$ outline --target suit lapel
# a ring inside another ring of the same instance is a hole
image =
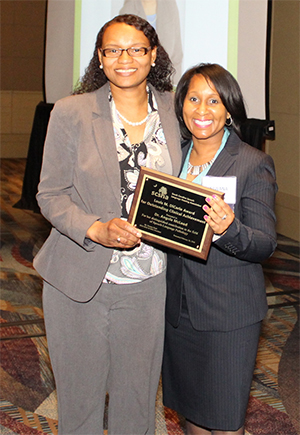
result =
[[[214,176],[224,176],[235,162],[239,151],[239,145],[241,141],[236,134],[232,131],[223,150],[221,152],[212,166],[207,175]]]
[[[235,162],[239,151],[239,146],[241,141],[237,135],[232,131],[223,150],[221,152],[212,166],[207,175],[214,176],[224,176],[226,173]],[[185,140],[182,145],[183,146],[182,153],[182,167],[186,158],[191,142],[190,140]]]
[[[100,158],[101,158],[107,178],[113,194],[118,202],[120,202],[120,187],[121,183],[119,165],[117,153],[115,145],[115,140],[108,98],[109,89],[109,85],[106,84],[96,91],[94,102],[92,109],[92,122],[95,139]],[[180,149],[179,138],[179,128],[174,116],[170,117],[170,112],[172,105],[167,101],[150,85],[149,85],[154,93],[158,106],[159,113],[164,132],[171,156],[173,169],[173,174],[177,176],[180,168],[181,158],[179,151]],[[172,118],[175,121],[171,122]]]
[[[92,123],[95,139],[101,161],[102,160],[108,183],[111,186],[112,192],[119,204],[120,202],[120,187],[121,183],[119,165],[117,154],[110,110],[108,98],[109,86],[110,85],[106,84],[95,92],[95,97],[94,104],[92,108]]]

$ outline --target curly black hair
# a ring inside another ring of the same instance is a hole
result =
[[[173,88],[171,78],[174,72],[174,69],[171,61],[167,53],[160,43],[158,36],[155,30],[147,21],[140,17],[132,14],[123,14],[115,17],[104,25],[100,30],[97,36],[93,56],[86,70],[84,75],[74,88],[73,94],[80,94],[94,91],[102,87],[108,80],[103,70],[99,68],[100,63],[98,56],[98,49],[102,48],[102,42],[104,33],[107,28],[113,24],[118,23],[123,23],[134,27],[138,30],[143,32],[146,37],[148,38],[151,49],[157,47],[155,67],[151,68],[147,78],[147,81],[153,85],[155,89],[160,92],[171,91]]]
[[[175,98],[175,110],[177,118],[179,122],[181,133],[183,138],[188,139],[192,137],[191,133],[185,125],[182,114],[184,101],[192,78],[196,75],[202,75],[208,83],[212,83],[219,95],[223,104],[228,112],[230,113],[232,120],[232,124],[231,128],[241,137],[241,125],[247,120],[247,116],[242,93],[239,84],[229,71],[217,64],[202,63],[187,70],[181,78],[177,86]]]

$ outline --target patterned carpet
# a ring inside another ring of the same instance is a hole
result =
[[[40,214],[12,207],[20,198],[26,159],[2,159],[1,164],[1,298],[0,302],[1,350],[0,378],[1,384],[0,419],[0,433],[4,435],[22,434],[27,435],[57,434],[57,419],[55,386],[48,354],[43,319],[41,300],[42,282],[32,266],[32,259],[49,233],[49,226]],[[269,306],[269,310],[263,326],[246,421],[247,435],[300,435],[299,409],[299,244],[279,235],[278,248],[273,257],[264,263],[264,267]],[[157,435],[185,435],[184,419],[173,411],[162,406],[160,387],[157,398]]]

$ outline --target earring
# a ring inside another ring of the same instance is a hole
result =
[[[154,62],[150,65],[153,67],[155,67],[155,62]]]
[[[103,65],[101,63],[99,66],[100,69],[103,69]]]
[[[228,127],[232,125],[232,118],[230,114],[229,118],[226,119],[225,125]],[[229,123],[226,122],[229,120]]]

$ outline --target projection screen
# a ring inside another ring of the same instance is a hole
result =
[[[268,0],[175,0],[179,17],[180,29],[169,28],[170,38],[174,31],[174,38],[180,36],[183,55],[181,62],[181,72],[198,63],[203,62],[218,63],[229,70],[237,79],[243,92],[248,110],[248,117],[265,119],[265,85],[266,57],[267,17]],[[124,0],[48,0],[47,15],[47,26],[45,60],[45,86],[46,102],[53,103],[59,99],[70,94],[75,83],[83,74],[92,56],[97,33],[104,23],[119,13],[124,4]],[[160,2],[168,2],[172,0],[156,0]]]

